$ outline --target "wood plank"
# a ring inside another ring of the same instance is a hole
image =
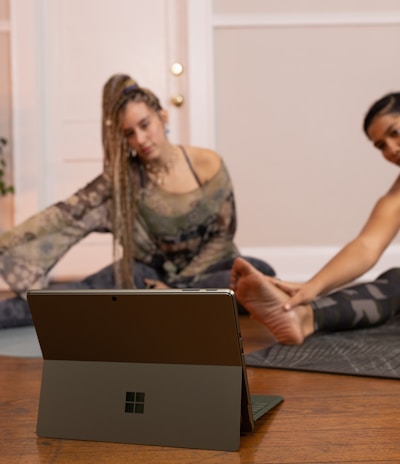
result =
[[[286,400],[258,422],[255,433],[242,437],[240,451],[234,453],[202,450],[178,449],[173,448],[38,438],[35,432],[42,363],[41,359],[28,359],[0,357],[0,415],[0,462],[79,464],[121,462],[129,464],[138,462],[167,464],[210,463],[272,463],[400,463],[400,408],[398,399],[400,395],[400,382],[396,380],[381,379],[256,368],[248,368],[249,384],[253,393],[281,394]],[[247,351],[261,348],[268,333],[264,328],[248,317],[241,317],[242,337]]]

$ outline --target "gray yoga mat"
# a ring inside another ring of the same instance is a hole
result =
[[[306,339],[302,345],[293,346],[276,344],[258,351],[250,353],[245,357],[247,366],[256,367],[272,368],[342,374],[400,379],[400,317],[397,318],[383,325],[373,328],[331,333],[317,333]]]
[[[32,357],[34,358],[42,356],[40,347],[35,330],[33,326],[28,326],[24,327],[20,327],[7,329],[0,329],[0,356],[27,357]]]

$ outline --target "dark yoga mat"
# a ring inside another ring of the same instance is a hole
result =
[[[293,346],[277,344],[249,354],[245,358],[247,366],[256,367],[278,368],[296,370],[343,374],[363,376],[400,379],[400,316],[395,319],[381,326],[371,328],[332,333],[317,333],[306,339],[302,345]]]

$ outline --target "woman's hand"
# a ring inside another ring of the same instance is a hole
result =
[[[277,287],[291,297],[301,290],[304,285],[304,283],[298,283],[283,281],[277,278],[269,278],[270,281]]]
[[[314,289],[312,284],[305,283],[303,284],[294,284],[283,282],[278,282],[277,286],[287,293],[290,297],[283,306],[283,310],[289,311],[300,305],[307,304],[311,303],[316,297],[318,293]]]
[[[282,307],[287,311],[289,311],[299,305],[309,303],[314,300],[317,295],[314,289],[312,284],[308,283],[298,283],[283,281],[277,278],[273,277],[268,277],[268,280],[274,284],[278,288],[287,294],[289,298]]]

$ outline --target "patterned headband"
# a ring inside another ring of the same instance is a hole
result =
[[[131,82],[130,85],[129,85],[123,89],[123,94],[126,95],[134,91],[135,90],[139,89],[139,86],[135,81],[131,80],[127,82]]]

